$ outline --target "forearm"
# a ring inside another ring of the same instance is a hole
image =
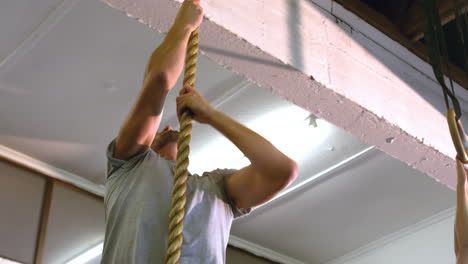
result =
[[[468,264],[468,250],[464,249],[466,250],[461,250],[457,255],[457,259],[456,263],[459,264]]]
[[[138,97],[119,134],[117,141],[117,147],[122,155],[131,154],[141,151],[152,142],[159,126],[161,119],[164,105],[167,95],[177,80],[183,67],[185,50],[190,33],[179,26],[173,26],[163,42],[153,53],[149,61],[145,72],[145,76],[142,89]]]
[[[184,64],[186,50],[188,41],[191,33],[190,30],[185,27],[174,24],[171,28],[163,42],[153,53],[150,58],[147,65],[144,79],[145,83],[152,82],[153,78],[159,74],[164,73],[167,78],[168,89],[172,88],[175,84],[183,68]]]
[[[295,162],[281,152],[268,141],[253,131],[239,123],[223,113],[215,111],[208,123],[225,136],[238,147],[241,152],[250,160],[252,166],[261,174],[270,177],[275,177],[280,178],[289,177],[296,170],[295,166],[296,166]]]
[[[179,27],[173,26],[164,41],[155,51],[149,60],[145,74],[141,91],[132,109],[122,127],[117,138],[115,156],[124,159],[142,151],[150,146],[159,127],[166,97],[170,90],[174,85],[182,69],[183,65],[185,50],[189,35],[188,30],[183,30]]]
[[[457,189],[457,204],[455,224],[455,229],[457,242],[459,251],[462,248],[468,248],[468,210],[466,192],[465,187],[463,182],[462,184],[458,184]]]

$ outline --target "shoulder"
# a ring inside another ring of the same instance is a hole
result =
[[[150,148],[148,148],[142,152],[135,154],[135,155],[124,160],[116,158],[114,156],[115,140],[112,140],[108,146],[106,151],[107,161],[107,178],[113,174],[118,171],[127,171],[136,168],[144,162],[158,159],[159,155]]]
[[[213,181],[218,182],[222,181],[222,180],[231,175],[237,171],[236,169],[229,169],[225,168],[227,169],[217,169],[212,171],[206,172],[203,173],[201,177],[204,178],[206,178]]]
[[[204,172],[200,177],[198,174],[194,174],[192,178],[197,186],[201,188],[205,187],[206,188],[214,190],[219,189],[224,189],[225,182],[227,177],[228,177],[237,171],[238,170],[232,169],[217,169],[212,171]]]
[[[226,194],[225,189],[225,185],[226,179],[229,175],[233,174],[236,170],[230,169],[216,169],[216,170],[205,172],[203,172],[201,176],[198,174],[194,174],[189,177],[188,182],[191,188],[218,196],[224,200]]]
[[[239,170],[233,169],[217,169],[212,171],[202,173],[202,176],[194,175],[195,184],[199,189],[203,189],[203,191],[208,192],[215,195],[225,203],[229,205],[235,218],[248,214],[250,211],[250,209],[238,209],[233,199],[228,194],[226,186],[227,178]]]

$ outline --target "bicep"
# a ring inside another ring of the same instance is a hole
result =
[[[126,159],[144,151],[150,146],[160,125],[163,111],[164,102],[168,92],[166,88],[167,82],[164,77],[160,77],[153,80],[145,80],[142,91],[122,127],[121,128],[117,137],[114,155],[114,157],[121,159]]]
[[[159,126],[160,120],[161,118],[157,116],[155,117],[149,117],[139,116],[135,115],[134,117],[130,117],[125,123],[121,129],[118,136],[117,136],[114,154],[114,157],[123,160],[125,160],[144,151],[149,148],[154,138],[154,136]]]
[[[228,177],[226,183],[227,194],[234,200],[238,208],[251,208],[264,203],[270,200],[284,188],[284,184],[281,184],[276,181],[269,180],[267,176],[262,175],[257,172],[254,167],[250,165],[242,169],[237,171]]]

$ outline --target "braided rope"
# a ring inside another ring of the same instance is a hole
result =
[[[189,111],[184,111],[181,116],[180,125],[180,130],[178,140],[178,148],[174,181],[171,203],[171,209],[169,215],[169,228],[168,247],[166,253],[166,264],[178,264],[181,253],[181,248],[183,240],[183,222],[185,214],[186,194],[186,184],[188,176],[189,154],[190,150],[189,144],[191,139],[192,127],[192,120]],[[199,43],[198,29],[191,33],[188,45],[185,62],[184,85],[189,85],[194,87],[196,75]]]

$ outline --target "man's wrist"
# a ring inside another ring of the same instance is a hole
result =
[[[218,122],[217,122],[220,118],[222,114],[222,113],[216,110],[213,110],[212,115],[211,113],[210,117],[208,121],[208,124],[214,127],[215,127]]]

